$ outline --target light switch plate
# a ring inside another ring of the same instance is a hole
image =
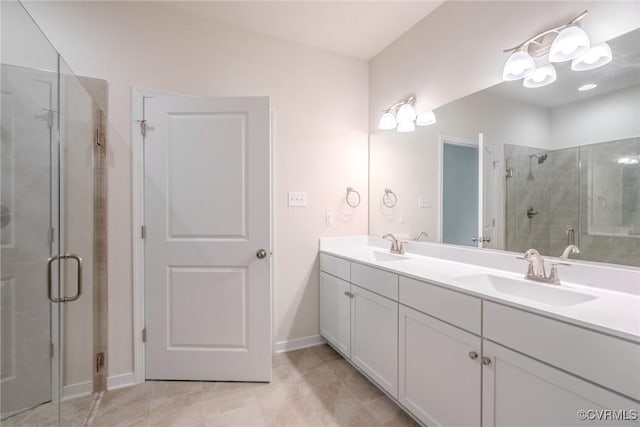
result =
[[[288,206],[291,207],[306,207],[307,205],[307,193],[305,192],[288,192]]]

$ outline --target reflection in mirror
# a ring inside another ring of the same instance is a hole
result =
[[[370,136],[370,234],[379,235],[390,232],[409,239],[423,231],[430,236],[425,240],[522,252],[532,246],[549,256],[559,256],[568,244],[577,244],[582,252],[571,256],[579,259],[640,266],[640,28],[609,41],[613,54],[612,62],[601,68],[579,72],[571,71],[569,63],[557,64],[558,80],[549,86],[535,89],[524,88],[520,81],[502,83],[435,109],[438,124],[403,134],[392,131],[378,131]],[[447,141],[467,141],[477,147],[476,175],[470,165],[459,159],[452,163]],[[383,206],[378,196],[388,187],[393,188],[399,199],[394,209]],[[465,227],[461,212],[476,218],[476,227]],[[596,84],[592,90],[577,90],[588,84]],[[474,195],[467,194],[469,186],[477,188]],[[457,230],[456,238],[451,237],[451,230]]]

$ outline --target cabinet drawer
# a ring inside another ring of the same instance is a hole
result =
[[[477,335],[481,335],[481,300],[477,298],[405,277],[399,277],[399,301],[403,304],[469,331]]]
[[[398,276],[392,273],[356,263],[351,263],[351,281],[352,283],[393,300],[398,301]]]
[[[341,258],[340,258],[322,253],[320,255],[320,270],[347,281],[350,281],[350,262]]]
[[[486,338],[550,364],[637,400],[640,400],[640,345],[583,328],[491,302],[485,302],[483,313],[483,331]]]

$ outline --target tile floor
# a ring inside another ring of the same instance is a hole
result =
[[[275,355],[273,359],[273,379],[271,383],[180,382],[168,381],[150,381],[138,386],[105,393],[93,421],[93,427],[110,426],[277,426],[395,426],[400,427],[417,425],[413,420],[327,345]]]

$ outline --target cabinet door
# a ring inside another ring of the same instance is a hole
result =
[[[349,283],[321,271],[320,278],[320,331],[322,336],[347,357],[350,357],[350,339],[350,285]]]
[[[489,358],[490,364],[483,366],[483,427],[502,426],[509,427],[530,426],[585,426],[585,415],[593,425],[637,426],[640,404],[591,383],[498,345],[485,340],[483,350],[485,356]],[[605,417],[610,417],[608,423]]]
[[[430,426],[479,426],[481,421],[481,366],[480,362],[481,338],[435,319],[422,313],[401,305],[399,312],[399,401],[424,423]]]
[[[351,361],[393,397],[397,398],[398,381],[398,346],[398,306],[396,302],[356,286],[352,284],[351,289],[352,298],[351,317],[351,340],[352,346]]]

